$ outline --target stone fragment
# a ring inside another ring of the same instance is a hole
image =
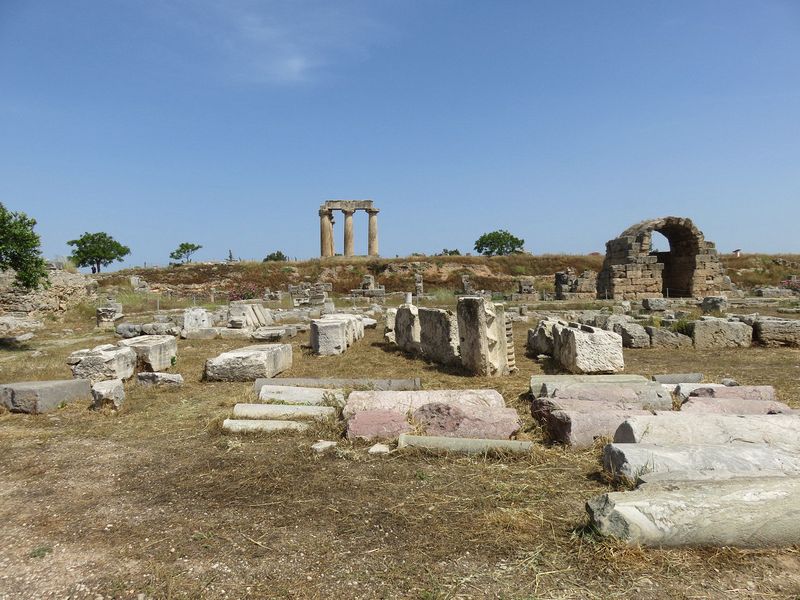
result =
[[[181,374],[164,373],[162,372],[146,372],[137,374],[137,384],[143,386],[154,386],[179,387],[184,384],[184,380]]]
[[[646,326],[645,329],[650,338],[651,347],[672,349],[691,348],[693,344],[692,338],[683,334],[673,332],[665,328]]]
[[[377,443],[372,446],[368,449],[368,454],[373,455],[385,455],[391,453],[391,447],[381,443]]]
[[[505,408],[505,403],[502,396],[495,389],[479,389],[475,390],[437,390],[415,391],[352,391],[343,410],[343,417],[348,418],[359,412],[378,409],[395,411],[405,415],[413,412],[425,404],[440,403],[469,408],[474,407]]]
[[[251,338],[255,341],[260,341],[275,342],[280,341],[283,337],[287,336],[287,328],[281,327],[262,327],[252,331]]]
[[[252,330],[248,329],[219,328],[216,329],[219,338],[231,340],[252,340]]]
[[[459,348],[462,364],[466,370],[474,374],[484,376],[501,376],[510,374],[508,341],[506,333],[505,312],[502,304],[495,304],[484,297],[466,296],[458,298],[457,314],[459,337]]]
[[[177,339],[170,335],[143,335],[138,337],[123,340],[119,342],[118,346],[132,348],[137,356],[137,366],[139,370],[155,372],[170,368],[177,359]]]
[[[748,347],[752,344],[753,328],[742,322],[710,318],[705,318],[694,322],[693,334],[694,346],[698,349],[713,349],[743,347]]]
[[[96,410],[108,406],[116,410],[122,407],[125,397],[125,393],[122,380],[118,379],[100,381],[92,386],[91,391],[93,399],[93,404],[92,408]]]
[[[676,384],[674,385],[685,383],[698,383],[702,382],[704,377],[702,373],[671,373],[667,374],[661,374],[653,375],[652,380],[662,384]]]
[[[210,316],[207,310],[199,307],[186,308],[183,314],[183,329],[187,332],[195,332],[199,330],[210,328],[212,325]]]
[[[533,397],[538,397],[546,395],[545,390],[552,386],[556,388],[567,384],[580,383],[588,383],[592,384],[601,383],[615,383],[619,384],[632,383],[647,383],[648,381],[644,376],[632,374],[611,374],[583,375],[572,374],[568,375],[535,375],[530,377],[530,389]]]
[[[514,435],[521,427],[521,422],[516,410],[512,408],[486,407],[476,406],[468,407],[444,403],[432,402],[417,408],[413,413],[412,420],[423,429],[426,435],[452,437],[501,439],[507,439]]]
[[[529,453],[533,448],[533,442],[502,439],[494,440],[488,439],[461,438],[411,435],[404,433],[399,436],[398,443],[398,449],[405,448],[415,448],[436,451],[462,452],[469,454],[484,454],[491,452]]]
[[[741,385],[735,379],[729,378],[724,378],[720,380],[720,384],[729,387],[733,387]]]
[[[243,381],[254,380],[259,377],[271,378],[292,366],[292,349],[290,344],[263,344],[250,346],[223,353],[216,357],[206,361],[204,378],[210,381]]]
[[[406,414],[397,410],[385,409],[362,410],[347,418],[347,438],[352,439],[363,439],[367,440],[378,439],[394,439],[403,433],[411,431],[411,427],[407,421]]]
[[[238,403],[234,406],[233,415],[235,418],[246,419],[271,419],[275,420],[292,419],[310,419],[325,420],[335,416],[337,410],[333,407],[325,406],[291,405],[268,404]]]
[[[685,402],[694,390],[702,388],[713,388],[722,387],[724,385],[715,383],[680,383],[675,387],[674,392],[682,402]]]
[[[669,308],[669,301],[664,298],[644,298],[642,301],[642,305],[645,310],[656,312],[665,311]]]
[[[673,444],[721,444],[736,443],[769,444],[778,449],[782,449],[792,452],[800,452],[800,415],[724,415],[706,414],[701,417],[695,414],[679,412],[661,412],[651,416],[637,416],[629,418],[620,425],[614,436],[614,443],[644,443],[668,445]]]
[[[125,339],[140,336],[142,333],[142,325],[138,324],[130,323],[121,323],[116,326],[115,331],[120,336]]]
[[[121,303],[110,301],[109,300],[105,306],[96,307],[96,325],[101,328],[114,329],[114,323],[123,317],[123,308]]]
[[[273,385],[261,385],[259,393],[259,400],[266,402],[279,402],[292,405],[313,405],[344,406],[344,393],[342,389],[331,389],[287,386]],[[267,380],[271,382],[275,380]]]
[[[707,386],[703,385],[692,389],[688,396],[693,397],[697,397],[727,399],[745,399],[771,401],[776,401],[775,389],[771,386],[726,386],[719,384],[720,385]]]
[[[715,482],[713,486],[705,482],[670,482],[645,484],[633,491],[607,493],[592,499],[586,504],[592,527],[602,535],[616,537],[629,543],[650,546],[724,546],[745,547],[790,546],[796,544],[800,536],[800,477],[766,477],[762,478],[738,478]]]
[[[564,369],[572,373],[586,374],[603,373],[615,373],[624,370],[624,362],[622,348],[622,338],[618,334],[585,325],[571,325],[561,328],[554,344],[554,357]]]
[[[621,336],[623,346],[627,348],[649,348],[651,344],[649,335],[643,326],[634,322],[620,323],[614,326],[613,331]]]
[[[421,332],[418,313],[418,307],[410,304],[399,306],[396,313],[395,318],[394,330],[395,342],[400,349],[411,354],[417,354],[421,353]]]
[[[0,384],[0,404],[12,412],[33,413],[45,413],[56,409],[63,404],[67,404],[79,400],[88,400],[91,396],[91,384],[89,380],[83,379],[38,381]]]
[[[554,355],[554,328],[558,329],[567,326],[566,322],[556,319],[547,317],[539,321],[535,329],[528,329],[527,347],[528,353],[534,356],[542,355],[542,354],[550,356]]]
[[[691,396],[681,405],[680,412],[726,414],[736,414],[740,415],[753,414],[791,414],[795,412],[788,405],[776,401],[756,399],[730,398],[698,397]]]
[[[760,317],[753,323],[754,333],[754,338],[758,343],[768,347],[785,346],[797,347],[800,346],[800,320],[794,319],[779,319]]]
[[[297,421],[273,420],[251,419],[225,419],[222,426],[224,430],[233,433],[254,433],[265,432],[288,431],[302,431],[308,428],[308,423]]]
[[[317,453],[323,453],[337,446],[337,442],[333,441],[319,440],[311,446],[312,450]]]
[[[727,444],[719,445],[697,444],[667,445],[645,444],[621,444],[613,443],[605,446],[603,453],[603,464],[606,471],[614,476],[626,478],[634,482],[639,481],[643,475],[651,473],[675,473],[675,478],[684,477],[687,470],[703,473],[710,477],[717,474],[734,473],[738,475],[758,476],[763,472],[775,471],[800,475],[800,455],[772,448],[767,445],[751,444]]]
[[[459,351],[459,338],[458,323],[456,314],[449,310],[432,308],[418,308],[418,315],[420,334],[420,350],[425,357],[434,362],[446,365],[457,365],[461,363]]]
[[[104,344],[89,350],[81,350],[74,352],[68,356],[67,363],[70,367],[75,379],[89,379],[93,384],[101,381],[111,379],[119,379],[126,380],[133,376],[137,360],[137,354],[133,349],[125,346],[119,347],[109,344]]]
[[[398,391],[421,390],[421,378],[404,379],[330,378],[288,378],[266,379],[258,378],[254,384],[254,389],[257,394],[264,385],[279,386],[318,387],[331,389],[340,388],[366,389],[378,391]]]
[[[707,296],[702,299],[700,307],[703,314],[721,314],[726,312],[728,307],[727,297],[722,296]]]
[[[636,404],[640,408],[667,410],[672,409],[672,397],[659,383],[652,382],[610,383],[589,383],[545,384],[542,388],[542,396],[557,398],[568,398],[594,401],[617,402],[626,402],[630,404]]]
[[[618,428],[625,420],[633,416],[653,414],[652,412],[633,405],[619,404],[610,402],[550,399],[538,399],[532,410],[544,429],[548,439],[552,442],[559,443],[579,448],[590,448],[598,438],[606,438],[611,439]]]
[[[182,330],[181,335],[182,338],[190,340],[208,340],[220,337],[220,328],[211,327],[209,328],[205,328],[194,330]]]
[[[392,344],[396,343],[395,327],[396,319],[397,309],[393,308],[388,308],[385,314],[384,335],[384,341],[387,343]]]

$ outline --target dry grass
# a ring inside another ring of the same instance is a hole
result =
[[[730,549],[642,550],[598,539],[585,529],[584,501],[610,487],[598,471],[598,449],[579,452],[541,445],[527,458],[436,456],[415,452],[370,458],[363,445],[340,441],[337,452],[319,457],[308,448],[318,438],[341,434],[341,427],[323,423],[307,434],[225,436],[218,425],[236,402],[255,397],[249,383],[201,383],[203,359],[242,343],[218,341],[180,341],[178,367],[188,382],[181,390],[155,392],[129,385],[127,403],[119,413],[90,411],[76,404],[46,416],[0,414],[0,598],[66,597],[175,598],[785,598],[800,594],[800,556],[797,549],[746,551]],[[422,377],[426,388],[495,387],[527,420],[521,437],[542,441],[525,404],[528,376],[541,368],[524,355],[524,326],[516,326],[518,375],[492,380],[443,371],[384,347],[377,331],[339,357],[310,357],[294,342],[294,366],[285,376],[368,377]],[[781,399],[799,407],[800,351],[751,349],[722,353],[625,351],[630,372],[703,371],[711,377],[734,376],[743,383],[775,383]],[[0,351],[0,381],[69,377],[63,358],[73,349],[99,343],[87,322],[71,324],[74,334],[40,334],[26,350]],[[47,354],[31,359],[33,349]]]

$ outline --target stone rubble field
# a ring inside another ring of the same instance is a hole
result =
[[[680,302],[617,303],[603,310],[539,311],[495,303],[484,296],[462,296],[449,306],[363,304],[339,310],[323,290],[302,289],[304,301],[288,309],[253,300],[222,307],[164,311],[132,321],[115,302],[99,307],[94,322],[76,317],[69,327],[46,329],[0,353],[0,548],[0,597],[151,598],[327,597],[784,598],[800,595],[800,357],[795,320],[744,314],[698,317],[682,334],[669,329]],[[706,311],[719,312],[720,303],[705,299]]]

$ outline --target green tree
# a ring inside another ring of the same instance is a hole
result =
[[[177,249],[170,254],[170,258],[174,260],[179,260],[185,263],[191,262],[191,255],[200,250],[203,246],[193,243],[184,242],[179,245]]]
[[[459,250],[457,249],[449,249],[445,248],[437,255],[440,256],[460,256],[461,254]]]
[[[67,244],[76,247],[70,258],[78,267],[92,267],[98,274],[101,270],[101,266],[107,266],[115,261],[122,261],[124,257],[130,253],[130,249],[118,242],[105,232],[91,233],[86,232],[79,239],[68,241]]]
[[[283,261],[288,261],[288,257],[281,252],[283,251],[276,251],[269,254],[264,258],[262,262]]]
[[[499,230],[481,235],[475,243],[474,250],[486,256],[501,255],[506,255],[520,252],[523,250],[524,240],[516,237],[505,230]]]
[[[29,217],[25,213],[8,211],[0,202],[0,271],[5,271],[10,268],[16,272],[15,281],[26,289],[36,288],[41,283],[47,283],[47,273],[46,264],[41,255],[39,235],[32,230],[36,224],[35,220]]]

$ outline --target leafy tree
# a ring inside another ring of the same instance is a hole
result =
[[[100,273],[102,266],[107,266],[115,261],[122,261],[124,257],[130,253],[130,249],[115,240],[105,232],[91,233],[86,232],[79,239],[68,241],[67,244],[76,247],[70,258],[78,267],[92,267],[94,272]]]
[[[521,252],[524,244],[524,240],[516,237],[504,229],[481,235],[475,243],[474,249],[485,256],[504,255]]]
[[[267,255],[263,260],[264,262],[280,261],[278,262],[288,261],[288,257],[281,252],[283,251],[276,251]]]
[[[26,289],[36,288],[41,283],[47,283],[47,273],[46,264],[41,255],[39,235],[32,230],[36,224],[35,220],[29,217],[25,213],[8,211],[0,202],[0,272],[12,268],[16,273],[15,281]]]
[[[174,260],[179,260],[185,263],[191,262],[191,255],[200,250],[203,246],[193,243],[184,242],[179,245],[177,249],[170,254],[170,258]]]
[[[445,248],[439,254],[439,256],[460,256],[461,254],[459,250],[457,249],[452,249],[452,250]]]

